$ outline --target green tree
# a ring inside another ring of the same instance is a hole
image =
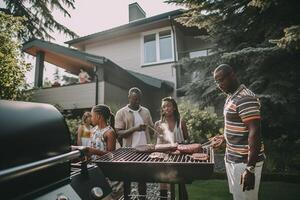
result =
[[[3,0],[4,5],[0,10],[1,11],[11,15],[18,16],[22,16],[26,18],[23,23],[26,28],[18,31],[18,37],[26,41],[31,38],[50,39],[54,39],[51,35],[54,31],[58,31],[70,36],[74,37],[78,35],[60,23],[53,17],[52,12],[56,9],[64,14],[64,16],[70,17],[70,14],[67,9],[70,8],[75,9],[74,4],[75,0],[32,0],[28,1],[10,0]]]
[[[236,51],[248,47],[264,47],[273,45],[269,43],[270,39],[277,40],[285,36],[284,29],[288,32],[299,33],[300,17],[300,4],[298,0],[243,0],[239,1],[235,0],[168,0],[165,2],[183,5],[188,8],[188,11],[186,12],[179,18],[177,20],[187,26],[196,26],[201,29],[205,29],[210,36],[213,42],[217,44],[216,49],[220,52]],[[299,34],[289,34],[290,40],[298,44],[299,46]]]
[[[16,33],[22,30],[22,25],[24,18],[16,17],[4,14],[0,12],[0,99],[17,100],[25,100],[29,97],[29,93],[25,93],[24,91],[27,87],[25,79],[25,73],[30,70],[31,66],[25,63],[20,51],[20,43],[16,37]]]
[[[198,77],[190,83],[188,83],[182,88],[190,98],[195,100],[203,106],[209,105],[213,105],[220,111],[223,104],[225,96],[218,91],[213,80],[212,73],[215,67],[221,63],[227,63],[232,65],[236,70],[241,81],[244,83],[258,95],[262,101],[263,123],[263,132],[266,137],[278,137],[281,135],[288,135],[291,140],[299,137],[298,132],[300,125],[298,114],[300,110],[300,72],[299,68],[300,62],[299,52],[300,46],[300,3],[296,0],[244,0],[240,1],[232,0],[167,0],[167,2],[183,5],[189,9],[177,20],[181,23],[187,26],[195,26],[206,31],[212,42],[216,45],[214,49],[215,54],[205,57],[182,60],[177,64],[189,73],[197,71]]]

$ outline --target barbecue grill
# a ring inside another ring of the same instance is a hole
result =
[[[6,101],[0,100],[0,155],[1,159],[0,166],[0,199],[23,199],[56,200],[104,199],[111,193],[111,189],[100,169],[95,166],[82,165],[72,172],[70,161],[79,158],[83,156],[83,152],[79,150],[75,151],[70,151],[70,134],[63,117],[55,107],[46,104]]]
[[[169,154],[168,158],[164,159],[149,158],[150,153],[138,152],[133,148],[121,148],[111,153],[105,155],[94,161],[103,172],[107,176],[112,180],[116,180],[128,182],[134,181],[139,182],[153,182],[177,184],[184,183],[192,183],[192,181],[200,179],[206,179],[210,177],[213,172],[214,162],[214,155],[212,147],[203,148],[203,152],[209,154],[209,159],[205,161],[194,160],[191,156],[184,154],[175,155]]]

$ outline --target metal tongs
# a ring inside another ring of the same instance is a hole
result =
[[[155,129],[149,125],[147,125],[147,127],[154,131],[157,135],[163,135],[160,133]]]
[[[213,147],[216,143],[216,141],[213,141],[212,139],[208,141],[202,144],[201,143],[202,148],[206,148]]]
[[[214,141],[212,137],[211,139],[210,139],[206,142],[202,144],[201,143],[202,148],[205,148],[214,147],[215,144],[218,143],[216,139],[216,142],[215,139]]]

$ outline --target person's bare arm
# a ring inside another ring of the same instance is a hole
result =
[[[119,136],[123,138],[127,138],[128,137],[132,134],[137,131],[144,131],[146,129],[146,125],[145,124],[141,124],[141,125],[127,129],[128,130],[120,129],[116,129],[116,131],[118,135]]]
[[[71,146],[71,150],[73,151],[76,150],[80,150],[86,155],[84,156],[90,157],[92,155],[96,155],[100,156],[105,154],[107,153],[106,151],[102,151],[92,147],[82,146]]]
[[[104,136],[106,141],[107,147],[107,151],[114,151],[116,148],[116,140],[115,133],[111,130],[109,131],[107,131]]]
[[[92,147],[87,147],[87,149],[88,155],[86,156],[96,155],[101,156],[107,153],[107,151],[103,151]]]
[[[81,137],[83,133],[83,128],[81,124],[78,128],[77,135],[77,145],[80,146],[82,145],[81,141]]]
[[[255,119],[257,120],[252,120],[248,122],[245,123],[249,131],[248,140],[249,149],[248,160],[247,166],[255,166],[257,161],[261,146],[261,128],[260,119]]]
[[[248,140],[249,149],[247,166],[251,166],[255,167],[257,161],[261,146],[261,130],[260,119],[257,119],[246,122],[245,123],[249,131]],[[250,172],[247,170],[245,170],[241,177],[242,190],[244,191],[246,190],[250,190],[254,189],[255,185],[255,174]]]

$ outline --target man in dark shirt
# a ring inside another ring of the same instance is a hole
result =
[[[252,91],[247,88],[242,84],[240,84],[232,67],[226,64],[220,64],[214,71],[214,78],[216,83],[220,90],[227,94],[227,98],[225,103],[223,112],[225,121],[224,135],[214,137],[215,147],[220,146],[223,141],[226,140],[226,145],[225,162],[230,191],[233,195],[234,200],[254,200],[258,199],[258,193],[262,167],[265,158],[264,147],[261,137],[261,125],[260,104],[259,100]]]

